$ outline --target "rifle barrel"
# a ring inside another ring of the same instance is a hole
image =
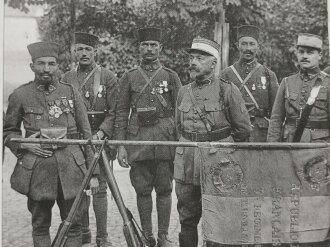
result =
[[[105,142],[111,145],[117,146],[120,145],[144,146],[148,145],[153,146],[164,146],[187,147],[214,148],[224,148],[247,149],[307,149],[326,148],[330,148],[330,143],[279,143],[275,142],[267,143],[261,143],[237,142],[233,143],[223,142],[197,142],[163,141],[143,141],[121,140],[89,140],[67,139],[50,139],[28,138],[11,138],[11,141],[15,142],[24,143],[39,143],[56,144],[79,145],[101,145]]]

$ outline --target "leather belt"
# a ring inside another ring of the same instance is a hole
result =
[[[268,109],[259,109],[259,110],[255,108],[253,109],[249,111],[248,111],[251,117],[269,117],[269,113]]]
[[[329,129],[330,127],[330,122],[328,121],[318,121],[308,120],[305,128],[312,129]],[[297,127],[300,120],[300,118],[287,118],[286,120],[286,124],[289,125]]]
[[[228,126],[227,128],[225,128],[207,133],[188,132],[182,131],[182,136],[186,139],[190,140],[191,141],[201,142],[214,141],[218,141],[223,139],[226,138],[231,135],[231,130]]]
[[[80,133],[67,133],[66,137],[68,138],[66,139],[80,139]],[[33,132],[27,131],[25,137],[27,138],[36,133],[37,132]]]

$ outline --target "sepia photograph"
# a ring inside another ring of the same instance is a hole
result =
[[[10,247],[253,247],[330,247],[330,83],[329,0],[49,0],[4,0],[2,27],[2,97],[2,219],[1,246]]]

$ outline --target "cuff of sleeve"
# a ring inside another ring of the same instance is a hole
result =
[[[113,132],[110,128],[106,128],[108,127],[106,126],[102,123],[100,127],[99,126],[99,130],[103,131],[107,138],[108,137],[110,139],[112,138]]]
[[[11,140],[9,139],[16,137],[22,137],[17,135],[11,134],[13,135],[9,135],[5,138],[4,143],[4,145],[7,146],[16,157],[20,157],[18,156],[23,154],[21,154],[20,143],[16,142],[11,142]]]

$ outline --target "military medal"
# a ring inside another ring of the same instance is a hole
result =
[[[151,94],[155,95],[154,94],[156,93],[155,88],[152,88]]]
[[[159,90],[159,94],[163,94],[163,89],[161,87]]]
[[[68,107],[68,102],[66,98],[62,98],[62,104],[66,107]]]
[[[164,91],[167,92],[168,92],[168,85],[167,81],[163,81]]]
[[[74,105],[73,103],[73,100],[68,100],[69,105],[72,109]]]
[[[264,89],[265,91],[266,87],[266,77],[262,76],[261,79],[262,85],[262,89]]]
[[[252,90],[256,90],[256,87],[254,83],[252,86]]]
[[[55,113],[54,116],[55,118],[59,118],[60,114],[59,113]]]
[[[48,104],[49,106],[53,106],[54,104],[54,102],[53,101],[49,101]]]
[[[102,93],[99,92],[98,95],[99,99],[100,98],[102,97]]]
[[[61,101],[57,99],[58,100],[55,100],[56,107],[57,105],[59,107],[61,105]]]
[[[87,98],[91,97],[90,96],[89,91],[86,91],[85,96]]]
[[[52,106],[49,110],[49,115],[53,116],[55,113],[54,108]]]
[[[70,109],[69,108],[65,108],[64,111],[66,114],[70,113]]]

